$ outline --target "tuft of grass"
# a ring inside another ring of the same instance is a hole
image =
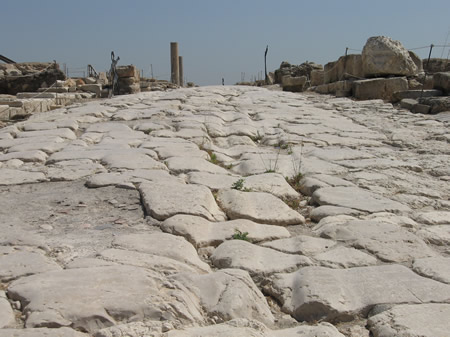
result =
[[[217,155],[211,151],[207,153],[209,153],[210,160],[209,161],[214,164],[218,165],[219,163],[217,157]]]
[[[293,176],[290,178],[286,177],[286,180],[291,187],[298,192],[300,192],[301,183],[300,183],[303,177],[302,173],[297,173],[297,174]]]
[[[150,129],[147,129],[143,132],[148,135],[153,131],[155,131],[153,129],[149,128]]]
[[[249,241],[248,234],[250,233],[246,232],[242,232],[238,229],[236,227],[235,232],[232,237],[235,240],[240,240]]]
[[[242,179],[239,179],[235,182],[232,184],[231,188],[237,190],[245,192],[250,192],[251,190],[251,189],[244,187],[244,179],[240,178]]]

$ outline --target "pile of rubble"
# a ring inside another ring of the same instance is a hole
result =
[[[331,94],[340,97],[353,97],[360,100],[381,99],[394,103],[400,102],[401,106],[415,112],[426,113],[436,113],[450,110],[450,99],[441,95],[447,95],[450,90],[450,65],[446,60],[434,59],[422,61],[414,52],[406,50],[400,42],[384,36],[378,36],[369,38],[361,53],[343,56],[336,61],[326,64],[322,70],[320,65],[308,63],[293,67],[286,62],[282,63],[275,76],[277,83],[280,83],[284,90],[298,92],[309,89],[322,94]],[[291,70],[295,67],[303,69],[303,72]]]

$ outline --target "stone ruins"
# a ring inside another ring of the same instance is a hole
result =
[[[442,99],[449,96],[426,97],[430,89],[448,95],[448,72],[442,72],[442,61],[431,62],[422,76],[417,58],[398,53],[398,67],[386,55],[384,43],[390,38],[370,39],[361,56],[351,55],[325,67],[309,62],[297,67],[286,63],[270,77],[279,84],[264,88],[253,86],[163,87],[164,83],[144,81],[131,65],[118,70],[122,90],[138,93],[107,98],[84,99],[31,113],[27,120],[5,121],[0,133],[0,337],[182,337],[239,336],[270,337],[445,337],[450,329],[450,111],[414,114],[389,98],[401,99],[413,85],[424,93],[415,104],[426,105],[422,99]],[[97,86],[83,92],[102,97],[101,76],[88,83],[71,79],[45,80],[47,89],[61,89],[62,94],[82,95],[83,85]],[[12,93],[1,102],[27,102]],[[302,80],[302,92],[282,91],[282,87],[295,87]],[[364,100],[357,96],[365,92],[383,96]],[[391,97],[391,81],[402,83]],[[49,63],[34,72],[41,74],[46,67],[58,71]],[[28,75],[21,70],[13,76]],[[327,94],[318,93],[327,86]]]

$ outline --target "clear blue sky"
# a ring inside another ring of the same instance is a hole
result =
[[[179,50],[184,59],[185,78],[200,85],[220,84],[223,76],[226,84],[233,84],[241,79],[241,72],[245,72],[247,80],[264,69],[263,57],[265,46],[269,44],[268,67],[270,71],[278,68],[283,59],[297,65],[307,60],[322,64],[335,60],[345,52],[345,47],[361,49],[370,36],[385,35],[400,41],[408,48],[420,47],[431,44],[444,44],[450,25],[450,0],[444,0],[328,0],[303,1],[299,0],[149,0],[145,1],[87,0],[68,1],[64,0],[0,0],[0,53],[18,62],[56,60],[61,64],[66,63],[70,70],[84,69],[90,63],[99,71],[108,70],[110,65],[110,53],[113,49],[120,58],[119,64],[136,64],[148,77],[152,63],[155,76],[161,79],[168,79],[170,75],[170,41],[179,42]],[[427,57],[428,50],[418,50],[420,57]],[[439,57],[443,49],[435,49],[432,56]]]

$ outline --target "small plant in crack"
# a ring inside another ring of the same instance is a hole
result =
[[[302,173],[298,173],[296,174],[290,178],[287,177],[285,178],[288,183],[295,191],[300,192],[301,182],[301,181],[303,177]]]
[[[301,200],[300,198],[290,197],[287,197],[283,198],[283,200],[289,207],[295,210],[299,210],[301,206]]]
[[[235,227],[235,232],[232,237],[235,240],[240,240],[249,241],[248,235],[250,234],[247,232],[243,232],[236,228]]]
[[[252,136],[249,138],[251,138],[253,142],[258,143],[262,140],[263,136],[258,132],[260,131],[257,131],[257,135],[256,136]]]
[[[207,153],[209,153],[209,157],[210,157],[209,161],[214,164],[218,165],[219,163],[217,157],[217,156],[214,152],[210,151]]]
[[[231,188],[237,190],[246,192],[250,192],[251,190],[248,188],[244,187],[244,179],[240,178],[242,179],[239,179],[235,182],[232,184]]]
[[[147,129],[143,132],[148,135],[153,131],[155,131],[153,129],[149,128],[150,129]]]

